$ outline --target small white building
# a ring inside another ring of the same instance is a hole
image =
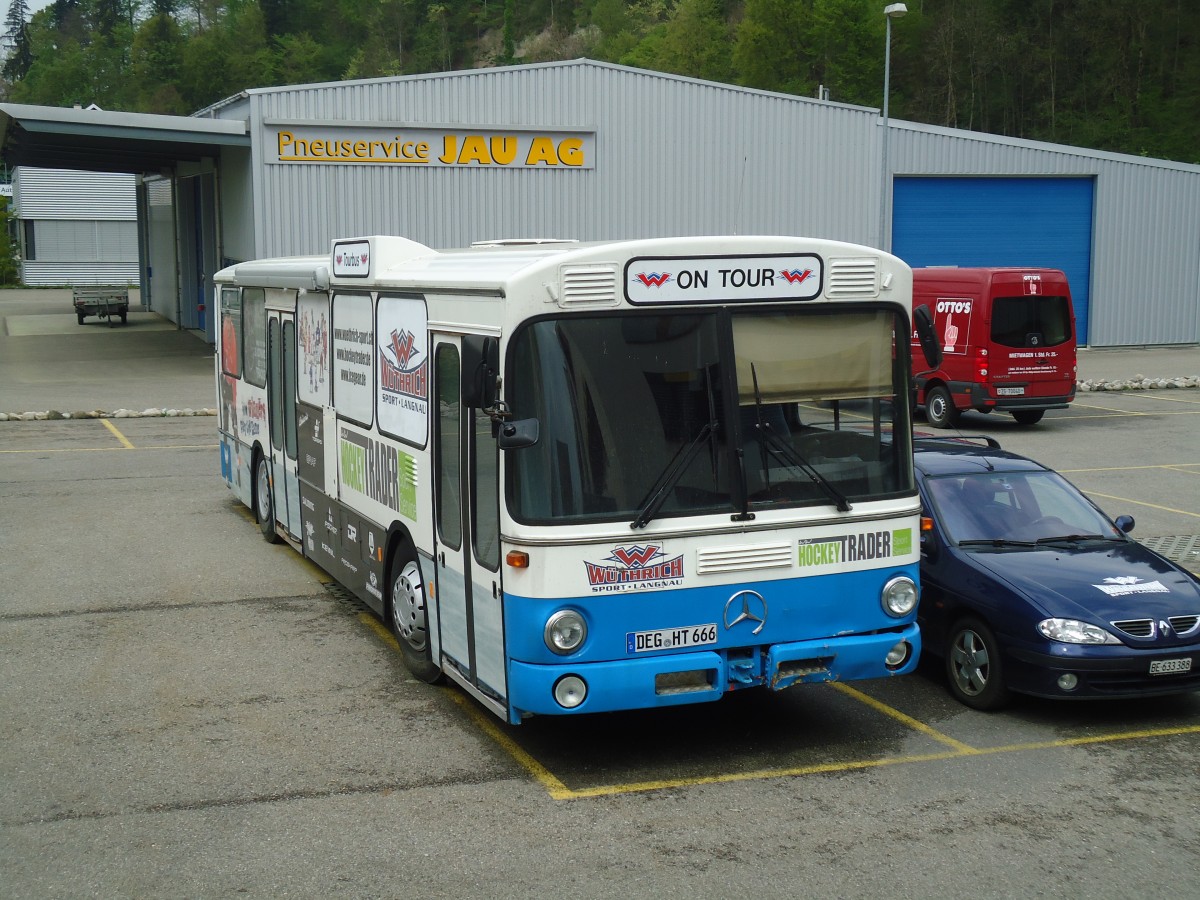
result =
[[[135,285],[139,283],[138,219],[135,175],[20,166],[14,170],[12,215],[16,222],[21,261],[21,282],[27,286]]]

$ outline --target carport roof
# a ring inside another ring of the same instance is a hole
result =
[[[8,167],[25,166],[139,174],[160,172],[171,168],[178,162],[218,156],[222,147],[249,147],[251,142],[246,123],[239,120],[214,119],[68,108],[2,103],[0,107],[0,153]]]

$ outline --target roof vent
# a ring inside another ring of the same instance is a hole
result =
[[[619,301],[617,289],[617,266],[610,264],[563,265],[560,269],[561,294],[556,297],[559,306],[564,308],[573,307],[616,306]]]
[[[830,298],[841,297],[873,297],[879,295],[879,284],[878,261],[873,257],[830,259],[829,268],[829,284],[827,294]]]

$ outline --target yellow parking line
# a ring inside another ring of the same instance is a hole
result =
[[[958,741],[907,715],[844,683],[836,682],[831,685],[839,691],[919,732],[964,754],[969,754],[981,752],[974,748]]]
[[[126,449],[136,449],[132,443],[107,419],[98,420],[111,432]]]
[[[945,752],[816,764],[782,768],[612,784],[578,789],[570,788],[508,735],[492,715],[455,687],[447,686],[442,689],[452,701],[522,768],[544,788],[552,800],[588,799],[659,790],[854,771],[891,766],[950,760],[997,754],[1072,747],[1117,741],[1200,734],[1200,725],[1152,729],[1009,745],[991,748],[973,747],[943,734],[935,729],[843,683],[833,683],[834,688],[866,705],[951,748]],[[393,634],[372,613],[364,612],[358,617],[389,646],[398,653],[400,648]]]
[[[1144,506],[1158,510],[1198,518],[1200,518],[1200,514],[1195,512],[1187,511],[1152,503],[1102,493],[1094,491],[1084,491],[1088,496],[1095,497],[1100,497],[1125,503],[1131,503],[1137,505]]]
[[[1134,416],[1141,416],[1150,415],[1153,413],[1135,411],[1103,406],[1096,404],[1087,404],[1076,402],[1071,405],[1071,409],[1092,409],[1103,410],[1115,413]]]
[[[44,454],[53,453],[94,452],[124,452],[131,449],[141,452],[160,450],[215,450],[219,445],[214,443],[202,445],[160,445],[136,447],[132,445],[119,447],[77,447],[55,448],[5,449],[0,449],[0,454],[10,454],[33,453]]]
[[[1139,470],[1162,469],[1174,469],[1182,471],[1187,471],[1179,467],[1194,466],[1200,466],[1200,463],[1176,463],[1172,464],[1161,464],[1138,466],[1131,466],[1127,465],[1119,466],[1083,468],[1076,468],[1070,469],[1062,468],[1054,470],[1061,474],[1072,474],[1117,471],[1122,472]]]
[[[1200,725],[1174,728],[1148,729],[1129,732],[1008,745],[991,748],[970,748],[966,751],[955,751],[833,763],[682,778],[616,784],[580,789],[559,788],[550,792],[553,799],[580,799],[685,787],[855,771],[890,766],[962,759],[986,755],[1065,748],[1119,741],[1200,734]]]
[[[1139,392],[1123,392],[1127,396],[1151,400],[1159,400],[1182,403],[1200,405],[1200,399],[1194,399],[1190,397],[1176,396],[1166,396],[1159,394],[1150,394],[1137,391]]]
[[[1073,414],[1068,416],[1069,419],[1094,418],[1135,417],[1158,416],[1183,416],[1200,415],[1200,410],[1181,410],[1177,411],[1153,411],[1149,412],[1127,411],[1115,411],[1111,413],[1091,414]],[[1102,409],[1104,407],[1094,407]]]

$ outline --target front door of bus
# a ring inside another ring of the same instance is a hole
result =
[[[299,541],[301,530],[299,492],[297,469],[296,379],[296,334],[293,313],[270,311],[268,323],[268,373],[271,443],[272,497],[276,519],[285,525],[288,535]]]
[[[498,453],[489,418],[478,410],[464,407],[461,400],[462,381],[460,343],[458,337],[437,335],[434,344],[435,396],[435,500],[438,537],[436,571],[441,650],[461,675],[487,696],[503,703],[507,695],[502,598],[499,583],[499,514]]]

